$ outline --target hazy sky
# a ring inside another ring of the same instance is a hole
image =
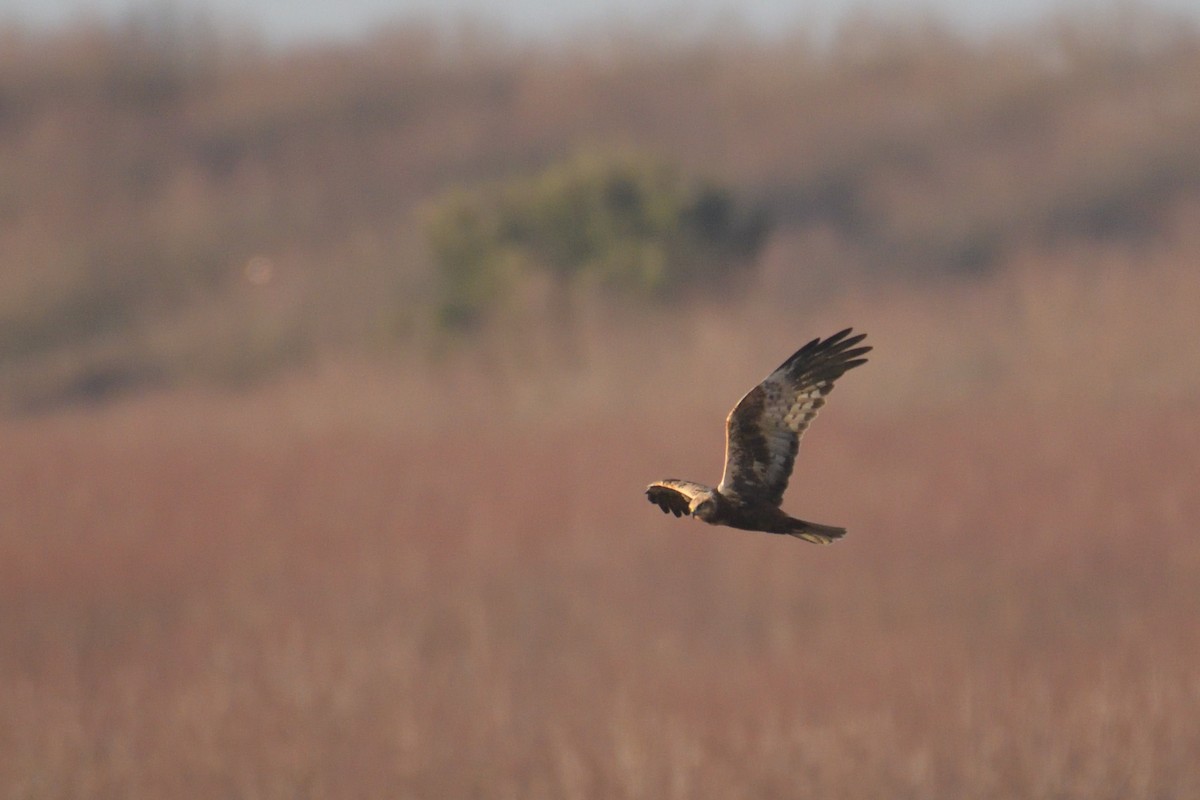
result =
[[[597,24],[627,22],[703,27],[735,19],[756,32],[788,30],[800,25],[824,29],[856,9],[897,16],[926,10],[969,30],[981,31],[1037,18],[1051,8],[1091,12],[1130,4],[1122,0],[1004,0],[811,0],[801,3],[784,0],[686,0],[508,0],[502,4],[483,0],[167,0],[155,3],[144,0],[0,0],[0,18],[32,26],[53,25],[81,15],[115,17],[134,9],[166,5],[186,16],[202,9],[229,26],[253,29],[273,42],[283,44],[312,39],[353,37],[380,23],[418,17],[447,22],[466,16],[478,16],[522,37],[551,37]],[[1200,0],[1156,0],[1149,5],[1187,14],[1200,21]]]

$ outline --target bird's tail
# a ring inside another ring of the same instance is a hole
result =
[[[788,517],[791,527],[787,534],[815,544],[829,544],[842,537],[847,533],[845,528],[824,525]]]

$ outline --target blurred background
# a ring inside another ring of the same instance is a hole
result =
[[[1192,4],[872,4],[511,4],[227,5],[9,2],[0,3],[0,732],[0,788],[11,798],[87,796],[665,798],[796,797],[1161,798],[1200,796],[1200,310],[1200,10]],[[804,342],[851,325],[870,334],[871,363],[847,375],[805,439],[785,509],[851,531],[832,548],[667,518],[643,499],[643,486],[664,476],[719,480],[725,415],[737,398]]]

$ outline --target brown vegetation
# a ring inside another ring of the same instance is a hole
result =
[[[607,331],[598,376],[516,381],[518,365],[447,369],[421,377],[346,365],[239,396],[175,391],[93,412],[8,422],[1,430],[0,603],[0,782],[12,796],[722,797],[1188,797],[1200,792],[1200,627],[1200,492],[1200,408],[1196,403],[1196,319],[1177,329],[1176,369],[1154,323],[1178,324],[1200,299],[1189,269],[1167,291],[1106,272],[1109,289],[1039,277],[1008,277],[951,299],[918,293],[850,302],[807,321],[708,312],[660,323],[660,338]],[[717,476],[724,407],[801,337],[833,329],[834,319],[862,323],[878,346],[871,364],[846,379],[806,441],[788,508],[851,528],[846,541],[826,548],[664,518],[641,497],[643,483],[667,472]],[[1041,318],[1037,299],[1080,297],[1076,315]]]
[[[1180,798],[1200,795],[1200,347],[1200,208],[1195,189],[1197,37],[1188,30],[1086,38],[1070,27],[1032,42],[969,46],[933,31],[858,32],[821,57],[797,42],[741,50],[742,44],[530,54],[484,48],[451,54],[408,33],[348,49],[270,55],[178,50],[155,56],[204,66],[173,83],[130,83],[131,42],[84,34],[44,43],[13,35],[0,74],[0,350],[10,399],[111,363],[150,367],[145,380],[185,384],[112,404],[0,419],[0,793],[6,797],[1035,798]],[[415,322],[400,336],[383,286],[421,286],[409,211],[436,187],[529,164],[587,137],[634,139],[717,169],[786,211],[750,290],[736,301],[644,313],[581,301],[565,330],[523,319],[462,350],[431,351]],[[846,377],[806,439],[786,508],[850,530],[829,548],[665,518],[641,496],[645,482],[669,474],[716,480],[727,407],[803,340],[850,324],[871,334],[872,362]],[[989,266],[952,258],[884,275],[884,262],[986,240]],[[234,393],[195,376],[261,377],[283,344],[295,368]]]
[[[517,47],[478,36],[450,36],[408,25],[361,42],[274,52],[183,20],[38,34],[4,30],[0,66],[0,402],[18,410],[151,385],[246,381],[324,353],[409,348],[426,332],[435,298],[421,224],[423,204],[449,187],[532,173],[589,147],[627,148],[675,163],[688,178],[711,177],[769,213],[774,226],[771,296],[805,308],[846,282],[980,274],[1082,242],[1152,249],[1200,195],[1200,34],[1192,24],[1145,13],[1112,13],[978,42],[934,25],[848,24],[827,43],[796,35],[769,42],[720,35],[672,42],[603,35],[565,47]]]

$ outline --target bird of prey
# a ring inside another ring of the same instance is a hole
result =
[[[835,380],[848,370],[864,363],[869,346],[856,347],[866,334],[852,335],[849,327],[823,340],[817,338],[802,347],[738,402],[726,418],[726,450],[723,477],[715,489],[689,480],[667,479],[650,484],[645,491],[649,501],[677,517],[687,514],[713,525],[723,525],[739,529],[789,535],[814,543],[827,544],[845,535],[845,528],[818,524],[791,517],[780,508],[791,473],[801,437],[832,389]]]

